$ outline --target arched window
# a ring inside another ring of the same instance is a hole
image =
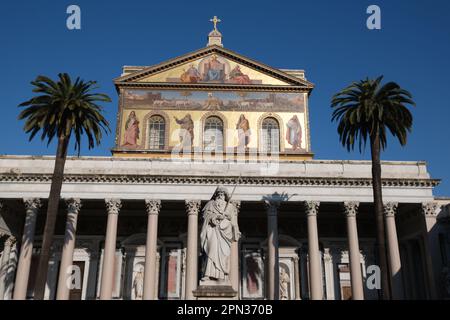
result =
[[[223,121],[219,117],[215,116],[211,116],[206,119],[204,126],[203,142],[204,150],[208,151],[223,152]]]
[[[149,149],[154,150],[163,150],[165,147],[165,137],[166,127],[164,118],[158,115],[155,115],[150,118],[149,123]]]
[[[280,148],[280,130],[278,121],[273,118],[269,117],[264,119],[262,123],[261,134],[261,151],[269,153],[275,153],[279,152]]]

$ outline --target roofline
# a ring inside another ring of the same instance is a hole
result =
[[[173,161],[170,159],[161,159],[135,158],[130,157],[128,158],[122,158],[111,156],[67,156],[67,160],[116,160],[120,161],[127,160],[158,161]],[[372,164],[371,160],[343,160],[321,159],[316,159],[312,160],[303,160],[299,161],[297,160],[292,162],[320,163],[327,164],[334,164],[338,163],[347,164]],[[5,159],[18,159],[31,160],[35,159],[44,160],[46,159],[51,160],[56,157],[53,155],[7,155],[3,154],[5,155],[0,155],[0,160]],[[381,163],[386,165],[390,164],[395,165],[427,165],[427,162],[422,160],[416,161],[402,161],[382,160]]]
[[[267,65],[254,60],[228,49],[215,45],[205,47],[189,53],[170,59],[160,63],[129,74],[117,77],[113,80],[117,89],[117,87],[125,82],[129,82],[152,73],[157,73],[176,65],[184,63],[199,57],[210,53],[211,52],[219,52],[231,59],[239,62],[239,59],[246,64],[252,65],[258,69],[263,69],[266,73],[268,71],[278,78],[287,82],[296,85],[304,86],[311,91],[315,85],[311,82],[288,74],[280,69],[276,69]]]

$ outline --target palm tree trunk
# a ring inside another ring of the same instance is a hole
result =
[[[58,210],[63,180],[65,162],[66,160],[69,137],[63,135],[58,138],[57,154],[56,152],[54,171],[52,178],[51,187],[48,202],[47,212],[42,244],[36,279],[34,293],[34,300],[43,300],[44,298],[48,270],[48,266],[50,255],[50,249],[52,244]]]
[[[370,138],[371,145],[372,167],[372,178],[374,205],[376,218],[377,236],[377,244],[378,258],[381,274],[381,292],[383,300],[391,300],[390,290],[389,273],[387,262],[387,257],[385,235],[385,230],[383,210],[382,189],[381,173],[380,150],[380,140],[379,135],[377,132],[375,136]]]

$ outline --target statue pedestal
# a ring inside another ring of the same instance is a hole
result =
[[[233,289],[231,285],[222,285],[218,284],[212,285],[201,285],[197,289],[193,291],[193,295],[199,300],[233,300],[237,299],[237,292]]]

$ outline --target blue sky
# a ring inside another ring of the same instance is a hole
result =
[[[17,105],[31,97],[30,81],[40,74],[56,77],[58,72],[67,72],[85,79],[98,81],[102,91],[113,97],[113,102],[105,106],[107,117],[114,129],[118,98],[111,80],[120,74],[122,65],[151,65],[205,46],[207,34],[213,28],[209,20],[215,14],[223,21],[219,25],[225,47],[274,67],[305,69],[308,79],[317,85],[310,98],[310,112],[312,147],[316,159],[370,159],[370,153],[347,152],[339,143],[335,124],[330,122],[330,97],[352,81],[382,75],[389,81],[395,81],[412,93],[417,105],[412,111],[414,116],[414,127],[407,146],[403,148],[394,140],[390,140],[387,151],[382,154],[383,160],[427,160],[431,177],[443,179],[441,185],[435,189],[436,195],[450,195],[450,107],[449,103],[450,81],[450,0],[418,1],[397,0],[383,1],[379,0],[251,1],[151,1],[49,0],[29,1],[2,1],[0,16],[1,63],[0,92],[2,113],[0,119],[0,154],[54,154],[55,145],[48,147],[38,139],[30,142],[22,130],[23,123],[17,121],[18,110]],[[71,31],[66,28],[66,8],[71,4],[80,5],[82,15],[81,30]],[[367,30],[366,25],[366,8],[373,3],[381,7],[382,30]],[[94,150],[82,149],[82,155],[109,155],[115,138],[112,133]]]

